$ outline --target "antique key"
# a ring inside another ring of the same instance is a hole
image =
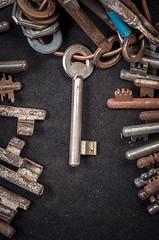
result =
[[[159,168],[151,168],[147,173],[143,173],[139,176],[141,177],[136,178],[134,181],[135,186],[138,188],[140,188],[146,185],[148,180],[155,176],[159,175]]]
[[[8,95],[8,99],[13,103],[15,102],[14,93],[14,91],[18,91],[20,90],[22,86],[20,82],[14,82],[12,81],[12,77],[13,76],[9,75],[7,80],[5,74],[3,74],[3,76],[0,81],[0,89],[1,101],[4,101],[4,97],[7,95]]]
[[[133,98],[132,93],[133,92],[128,89],[126,91],[125,89],[119,90],[121,89],[117,89],[115,92],[115,98],[108,99],[107,104],[108,107],[110,108],[114,108],[118,109],[122,108],[137,109],[158,109],[159,107],[159,98],[146,98],[148,99],[142,98]]]
[[[132,160],[140,158],[159,151],[159,140],[153,142],[140,147],[130,150],[126,152],[126,155],[125,155],[128,160]]]
[[[155,133],[159,133],[159,123],[150,123],[146,124],[142,124],[138,125],[127,126],[122,129],[122,136],[127,137],[131,137],[131,141],[134,142],[136,142],[137,139],[141,140],[142,138],[145,141],[149,140],[148,139],[148,135],[151,134]]]
[[[146,123],[148,123],[159,122],[159,110],[155,110],[157,111],[145,111],[140,113],[139,117],[142,121],[146,121]]]
[[[37,182],[37,181],[43,170],[43,166],[40,165],[34,162],[29,159],[20,157],[20,154],[25,144],[26,143],[22,140],[15,137],[13,137],[10,141],[6,149],[4,149],[0,147],[0,159],[4,162],[16,167],[18,171],[14,171],[0,164],[0,177],[13,183],[37,195],[41,195],[42,194],[44,190],[44,186],[41,184]]]
[[[70,140],[69,162],[69,166],[76,167],[80,165],[80,155],[96,155],[97,149],[97,142],[93,141],[81,141],[82,116],[82,106],[83,84],[83,80],[89,77],[93,71],[94,67],[92,61],[88,60],[87,59],[85,65],[81,62],[71,62],[72,56],[75,54],[81,54],[85,56],[91,54],[90,50],[85,47],[81,45],[76,44],[69,47],[65,52],[63,58],[63,66],[65,71],[68,75],[68,76],[72,78],[72,96],[71,117]]]
[[[0,116],[9,117],[14,117],[18,118],[17,130],[17,134],[22,135],[32,136],[34,132],[34,127],[36,119],[37,120],[45,120],[47,112],[46,111],[41,109],[25,108],[16,107],[10,106],[0,105]]]
[[[141,200],[145,200],[152,197],[153,196],[159,193],[159,176],[158,175],[154,177],[153,177],[147,181],[147,185],[144,186],[143,190],[139,191],[138,196]]]
[[[14,228],[12,228],[10,224],[16,215],[18,211],[18,207],[19,208],[26,210],[29,208],[30,202],[30,201],[25,198],[18,195],[0,186],[0,233],[9,238],[13,237],[16,231]]]

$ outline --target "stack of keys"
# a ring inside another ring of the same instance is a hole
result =
[[[59,22],[57,21],[59,14],[59,13],[56,8],[56,4],[51,0],[50,1],[44,0],[45,1],[37,0],[18,0],[18,1],[14,3],[12,14],[12,17],[16,24],[20,25],[22,29],[23,33],[27,38],[28,42],[32,48],[38,52],[45,54],[49,54],[58,50],[62,43],[62,36],[61,32],[59,28]],[[43,44],[39,42],[38,38],[44,37],[45,36],[52,36],[53,38],[49,44]]]

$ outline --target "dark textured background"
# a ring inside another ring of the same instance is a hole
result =
[[[59,240],[63,239],[74,240],[83,240],[87,239],[94,240],[153,239],[158,239],[158,227],[159,215],[152,217],[148,215],[146,208],[149,202],[138,200],[137,191],[133,183],[134,179],[143,171],[136,168],[135,161],[129,162],[125,159],[125,151],[133,147],[142,146],[143,142],[137,142],[131,146],[128,139],[121,140],[120,133],[123,126],[140,123],[138,116],[140,110],[109,110],[106,106],[106,100],[114,95],[114,89],[124,87],[133,89],[135,97],[139,95],[139,91],[132,83],[119,79],[119,73],[122,68],[129,68],[129,64],[123,60],[114,67],[108,70],[95,69],[91,77],[84,82],[83,126],[82,133],[84,140],[96,140],[98,144],[98,156],[81,157],[81,166],[75,169],[68,166],[68,160],[70,116],[71,90],[71,80],[64,72],[61,58],[50,55],[45,56],[34,51],[28,44],[26,39],[23,35],[20,27],[15,25],[11,18],[11,7],[0,10],[0,20],[7,20],[11,22],[11,30],[0,35],[0,60],[26,59],[30,65],[27,71],[14,75],[14,79],[22,83],[23,89],[15,94],[16,101],[14,106],[41,108],[48,110],[47,120],[36,122],[34,135],[30,137],[19,137],[28,142],[20,156],[29,158],[44,166],[44,170],[39,180],[45,187],[44,195],[36,196],[1,179],[1,185],[31,200],[32,204],[27,211],[20,210],[11,224],[18,232],[12,240]],[[70,17],[63,10],[60,18],[64,41],[60,50],[64,50],[72,44],[78,43],[86,45],[93,51],[97,48]],[[0,146],[5,148],[12,136],[16,136],[16,126],[17,120],[13,118],[6,118],[0,117]],[[89,11],[87,12],[107,37],[113,34],[107,26]],[[150,8],[153,18],[153,23],[158,22],[159,1],[151,0]],[[150,140],[157,139],[157,135],[153,135]],[[6,99],[4,104],[10,104]],[[6,237],[0,236],[1,240]]]

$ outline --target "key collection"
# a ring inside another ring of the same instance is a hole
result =
[[[121,135],[126,138],[130,138],[134,144],[138,139],[148,141],[149,135],[159,133],[159,98],[155,98],[155,92],[159,87],[159,77],[157,74],[159,67],[159,23],[152,25],[151,17],[146,0],[141,0],[145,16],[140,12],[134,3],[130,0],[30,0],[0,0],[0,8],[6,7],[12,4],[12,18],[27,39],[29,45],[36,51],[41,54],[52,54],[56,56],[62,57],[63,68],[70,79],[72,83],[72,92],[69,157],[68,164],[72,167],[79,167],[82,155],[86,155],[97,156],[97,142],[82,140],[82,115],[83,89],[86,80],[93,72],[95,66],[103,70],[115,66],[123,56],[125,60],[130,63],[130,70],[124,69],[120,71],[120,78],[124,80],[131,81],[136,87],[140,89],[140,96],[135,99],[131,90],[123,88],[115,90],[115,97],[107,100],[107,107],[114,109],[135,109],[152,110],[141,112],[139,116],[140,120],[145,121],[141,124],[123,127]],[[16,137],[12,137],[5,149],[0,147],[0,159],[4,162],[16,167],[17,172],[0,163],[0,177],[28,191],[37,195],[42,195],[45,187],[37,181],[43,170],[43,166],[29,159],[20,156],[22,150],[25,145],[25,141]],[[137,167],[149,169],[135,179],[134,183],[137,188],[143,188],[139,191],[138,196],[141,200],[145,200],[149,199],[150,203],[147,208],[150,215],[153,215],[159,212],[159,140],[128,150],[125,155],[126,159],[130,161],[137,159]],[[30,204],[30,201],[0,186],[0,233],[9,238],[13,237],[16,231],[10,224],[17,213],[17,209],[20,208],[27,210]],[[32,136],[34,132],[35,121],[46,120],[47,111],[42,109],[25,108],[12,106],[0,105],[0,116],[17,118],[17,135]],[[70,46],[63,52],[58,51],[62,44],[63,38],[59,23],[60,15],[60,8],[63,8],[71,16],[97,47],[94,53],[84,46],[79,43]],[[15,101],[14,91],[20,91],[23,86],[20,82],[13,81],[11,74],[18,73],[27,70],[28,64],[26,60],[18,60],[14,61],[0,61],[0,71],[2,75],[0,82],[0,89],[1,101],[3,102],[6,96],[13,104]],[[109,27],[114,31],[114,35],[107,37],[103,34],[82,8],[83,4],[96,15]],[[0,32],[8,31],[10,26],[10,22],[4,21],[0,23]],[[44,38],[51,36],[50,42],[46,44]],[[115,43],[119,46],[116,50],[113,48]],[[107,57],[111,57],[107,61]]]

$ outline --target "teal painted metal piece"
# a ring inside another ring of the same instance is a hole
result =
[[[122,37],[128,37],[132,32],[130,28],[117,14],[112,11],[108,12],[107,13],[116,27],[120,33]]]

